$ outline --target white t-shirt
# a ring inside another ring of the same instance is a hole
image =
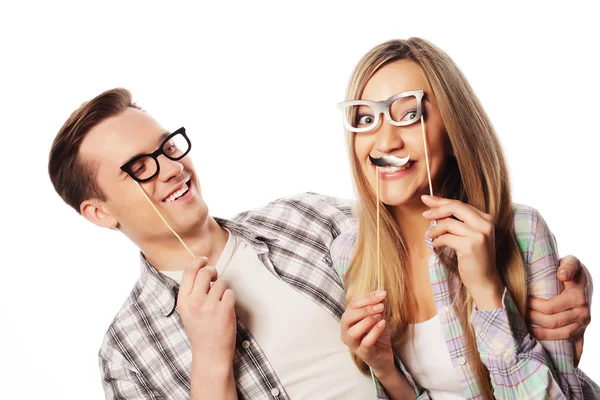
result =
[[[430,320],[412,325],[414,332],[397,352],[409,373],[420,386],[427,389],[430,397],[436,400],[456,400],[465,398],[459,378],[451,362],[439,317],[437,315]]]
[[[334,399],[363,400],[376,398],[376,391],[371,378],[360,373],[352,360],[348,349],[340,339],[340,324],[331,314],[272,274],[258,258],[252,247],[242,240],[230,233],[228,241],[216,266],[219,276],[236,295],[236,313],[252,334],[262,349],[290,398],[295,399]],[[180,283],[182,271],[162,272],[176,281]]]

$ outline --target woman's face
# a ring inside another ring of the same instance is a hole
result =
[[[389,154],[403,159],[410,155],[410,161],[403,167],[379,167],[380,180],[379,184],[381,201],[385,204],[395,206],[417,202],[421,206],[420,195],[429,193],[425,151],[420,120],[406,126],[393,126],[382,114],[378,124],[368,132],[354,133],[354,150],[357,161],[374,192],[377,184],[376,167],[370,162],[369,155],[376,158]],[[430,169],[434,183],[440,177],[447,158],[450,152],[450,145],[440,113],[430,87],[421,69],[415,62],[408,60],[399,60],[386,65],[378,70],[367,83],[360,100],[380,101],[386,100],[397,94],[414,90],[423,90],[425,94],[422,101],[422,107],[428,145]],[[415,107],[394,111],[395,102],[390,113],[396,121],[398,117],[409,120],[412,112],[417,112]],[[370,108],[361,108],[356,118],[368,123]]]

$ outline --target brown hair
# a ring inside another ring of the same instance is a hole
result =
[[[105,201],[106,197],[97,184],[95,177],[95,165],[91,162],[82,159],[78,153],[82,142],[91,129],[106,119],[119,115],[129,107],[140,109],[132,100],[131,92],[122,88],[116,88],[104,92],[93,99],[84,103],[76,110],[70,116],[60,129],[54,140],[49,154],[48,171],[51,181],[56,191],[65,202],[80,213],[80,205],[85,199],[95,198]]]
[[[360,60],[353,73],[346,94],[348,100],[359,99],[369,79],[382,67],[397,60],[408,59],[420,65],[436,99],[455,157],[450,157],[445,169],[443,183],[438,195],[460,200],[493,216],[495,228],[497,267],[521,314],[525,312],[526,294],[526,279],[524,263],[518,247],[513,229],[513,212],[507,168],[501,148],[488,117],[464,75],[446,53],[425,40],[418,38],[405,40],[392,40],[375,47]],[[389,207],[383,206],[381,212],[381,264],[383,268],[383,281],[389,305],[387,319],[391,328],[394,347],[401,344],[406,337],[408,324],[415,323],[416,300],[411,288],[410,269],[404,267],[408,262],[406,243]],[[354,147],[355,134],[348,131],[347,136],[354,181],[358,196],[358,235],[354,257],[346,276],[346,295],[347,302],[372,290],[377,276],[376,249],[376,198],[356,158]],[[488,371],[479,358],[474,331],[468,320],[474,304],[461,281],[458,290],[450,294],[464,333],[472,367],[484,399],[494,399]],[[449,274],[449,282],[459,275],[455,251],[447,248],[436,253]],[[363,373],[368,371],[367,364],[353,355],[354,360]]]

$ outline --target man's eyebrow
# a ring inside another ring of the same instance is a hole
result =
[[[164,132],[157,140],[157,145],[159,145],[172,133],[170,132]]]
[[[159,136],[156,141],[157,145],[161,145],[164,140],[172,133],[170,132],[165,132]],[[136,158],[142,156],[150,154],[148,153],[143,153],[141,152],[129,158],[123,165],[132,160]]]

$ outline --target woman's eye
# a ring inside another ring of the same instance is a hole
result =
[[[409,121],[415,119],[417,116],[417,112],[416,110],[413,110],[406,112],[403,118],[402,117],[402,121]]]
[[[374,117],[371,115],[359,115],[357,119],[359,125],[371,125],[374,121]]]

